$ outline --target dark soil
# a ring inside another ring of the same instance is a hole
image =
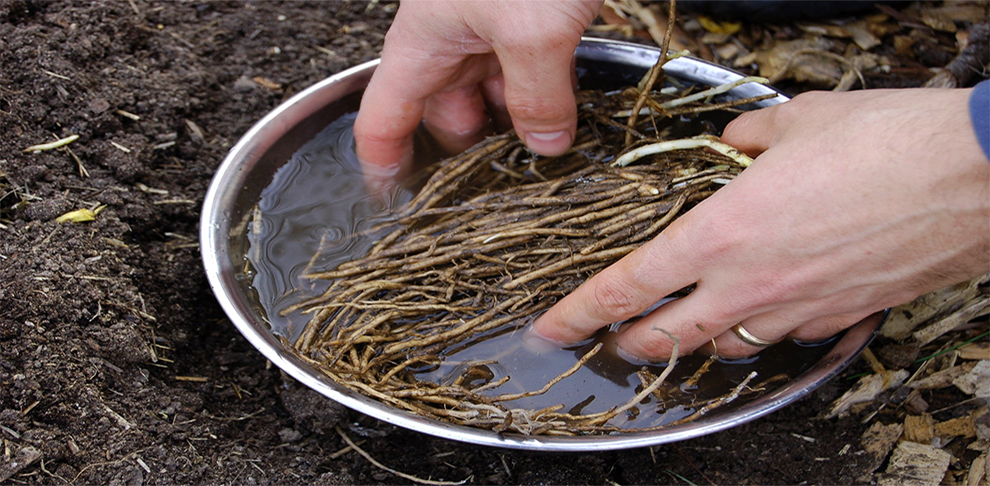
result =
[[[735,484],[853,483],[871,467],[858,441],[866,427],[857,419],[821,420],[815,417],[852,382],[842,376],[802,401],[764,419],[702,438],[654,448],[595,454],[534,454],[470,446],[395,428],[348,411],[285,378],[245,341],[221,312],[202,272],[197,242],[199,208],[213,172],[229,148],[257,120],[289,96],[335,72],[376,57],[396,6],[382,3],[186,2],[143,0],[93,2],[0,0],[0,333],[0,460],[12,483],[97,484],[407,483],[352,452],[333,455],[346,446],[333,427],[339,425],[374,457],[389,466],[420,477],[488,484],[626,483]],[[73,209],[104,207],[91,222],[60,224],[55,218]],[[70,148],[27,154],[24,148],[74,134],[81,136]],[[10,465],[32,447],[42,455],[24,468]]]

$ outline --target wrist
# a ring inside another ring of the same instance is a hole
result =
[[[990,80],[984,80],[975,87],[970,95],[968,105],[971,123],[977,139],[985,157],[990,161]]]

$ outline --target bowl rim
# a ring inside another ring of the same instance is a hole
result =
[[[268,113],[245,133],[220,164],[204,199],[200,223],[201,256],[211,289],[227,316],[243,336],[273,364],[306,386],[349,408],[394,425],[442,438],[479,445],[535,451],[605,451],[656,445],[694,438],[730,428],[769,414],[797,400],[838,374],[866,347],[887,314],[878,312],[849,329],[830,352],[810,369],[777,390],[731,410],[728,414],[707,416],[693,422],[652,431],[590,436],[558,437],[504,434],[431,420],[392,407],[338,385],[286,349],[271,332],[263,317],[252,311],[252,304],[237,283],[231,255],[230,236],[234,227],[229,206],[237,190],[241,190],[251,168],[293,125],[317,113],[326,103],[361,90],[380,61],[373,60],[335,74],[297,94]],[[654,64],[659,55],[658,48],[619,41],[585,38],[576,51],[577,57],[593,61],[622,62],[646,69]],[[727,83],[742,78],[742,74],[700,59],[681,57],[668,61],[665,68],[669,73],[687,81],[709,84]],[[777,97],[758,103],[761,107],[779,104],[789,99],[772,88],[752,83],[735,88],[740,97],[777,93]]]

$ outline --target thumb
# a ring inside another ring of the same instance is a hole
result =
[[[778,127],[779,108],[783,105],[776,105],[770,107],[743,113],[727,125],[721,137],[721,141],[734,147],[752,157],[756,157],[768,149],[776,135]]]
[[[549,156],[558,155],[566,151],[574,141],[577,121],[577,110],[575,104],[574,87],[572,81],[574,69],[572,62],[579,37],[572,42],[553,39],[543,42],[536,39],[532,45],[502,49],[496,48],[496,52],[502,67],[505,89],[505,104],[513,125],[522,141],[536,153]]]

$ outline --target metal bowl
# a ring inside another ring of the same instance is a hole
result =
[[[245,256],[244,233],[253,207],[276,171],[296,150],[344,113],[355,110],[378,61],[372,61],[334,75],[288,100],[257,123],[230,152],[217,170],[205,199],[201,222],[201,251],[208,280],[222,308],[243,335],[274,364],[300,382],[347,407],[398,426],[449,439],[490,446],[545,451],[577,451],[610,450],[654,445],[692,438],[729,428],[768,414],[800,398],[843,370],[869,342],[883,318],[879,313],[850,328],[827,355],[807,371],[775,391],[733,409],[720,409],[694,422],[649,432],[577,437],[554,437],[502,434],[430,420],[391,407],[340,386],[295,356],[272,334],[243,271]],[[576,49],[579,78],[583,87],[634,85],[659,57],[658,49],[614,41],[587,39]],[[741,74],[703,61],[683,57],[669,61],[664,67],[666,75],[683,83],[719,85],[742,78]],[[788,100],[767,86],[747,84],[732,90],[730,97],[747,97],[773,93],[779,95],[755,106],[770,106]]]

